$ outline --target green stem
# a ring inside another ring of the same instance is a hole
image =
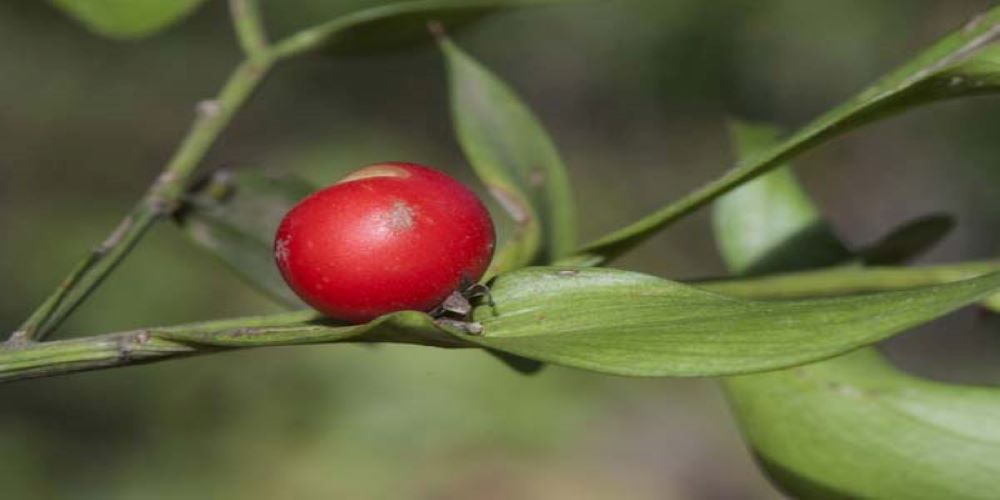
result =
[[[260,12],[257,0],[230,0],[230,12],[239,43],[249,59],[268,58],[269,46],[265,30],[260,16]]]
[[[9,342],[16,343],[42,340],[65,320],[110,273],[153,224],[176,208],[192,173],[239,109],[260,83],[273,63],[269,58],[243,62],[237,67],[217,97],[199,104],[196,120],[175,154],[141,200],[103,242],[92,251],[11,337]]]
[[[400,320],[391,316],[366,325],[350,326],[334,324],[310,310],[266,316],[241,318],[156,328],[143,329],[58,341],[25,343],[0,347],[0,382],[5,382],[141,364],[189,356],[202,355],[254,347],[298,345],[339,342],[376,342],[409,343],[446,348],[473,347],[443,332],[436,336],[430,328],[430,318],[418,313],[412,313],[427,321],[422,324],[424,334],[384,324]]]
[[[1000,85],[992,61],[986,61],[987,69],[982,69],[981,65],[959,66],[1000,39],[1000,8],[994,8],[981,18],[933,45],[907,64],[890,73],[873,85],[841,105],[811,121],[791,137],[758,155],[743,159],[721,176],[673,202],[622,228],[616,230],[582,247],[577,253],[559,263],[596,265],[612,260],[645,241],[662,229],[747,182],[774,169],[813,147],[871,122],[900,113],[917,105],[945,99],[998,92]],[[955,78],[976,80],[978,84],[970,88],[940,84]]]
[[[189,179],[208,151],[266,75],[276,60],[267,50],[255,3],[251,1],[232,0],[233,21],[242,44],[251,55],[234,70],[216,98],[198,103],[196,118],[188,133],[159,176],[139,202],[102,243],[92,250],[74,269],[60,285],[9,338],[8,343],[15,344],[42,340],[62,323],[116,267],[151,226],[178,206]]]

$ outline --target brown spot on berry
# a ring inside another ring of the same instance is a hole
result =
[[[408,230],[412,228],[414,224],[414,216],[412,208],[408,204],[401,200],[396,200],[389,210],[380,214],[379,221],[382,224],[392,232],[399,232]]]

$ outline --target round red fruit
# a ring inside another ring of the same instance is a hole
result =
[[[275,238],[274,253],[279,268],[286,282],[304,301],[330,317],[356,323],[365,322],[387,313],[402,310],[430,311],[465,283],[474,283],[482,277],[491,260],[495,242],[494,228],[488,212],[474,193],[454,179],[429,167],[408,163],[382,163],[357,170],[336,184],[316,192],[293,207],[281,222]]]

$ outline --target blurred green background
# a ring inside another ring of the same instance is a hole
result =
[[[320,346],[264,349],[0,386],[0,497],[13,498],[381,498],[712,499],[777,497],[745,451],[713,380],[625,379],[553,367],[534,377],[519,376],[482,353],[409,347]],[[496,14],[456,37],[459,43],[515,86],[548,125],[573,175],[586,240],[644,214],[722,172],[730,159],[724,120],[730,114],[794,127],[843,99],[992,3],[972,0],[767,0],[763,1],[625,0]],[[12,331],[92,244],[100,241],[152,180],[190,122],[195,102],[211,96],[239,57],[222,2],[211,2],[164,35],[126,44],[94,37],[42,1],[6,0],[0,5],[0,275],[4,281],[0,331]],[[212,152],[205,166],[298,171],[319,183],[330,183],[346,171],[377,161],[404,160],[433,164],[474,183],[450,131],[442,63],[432,46],[342,58],[309,56],[280,67]],[[865,129],[810,153],[798,162],[803,180],[850,242],[868,243],[909,218],[941,210],[958,216],[961,226],[925,262],[994,257],[1000,249],[1000,144],[1000,99],[983,98],[935,105]],[[165,224],[154,231],[58,335],[69,336],[277,310],[213,259],[191,246],[177,229]],[[1000,383],[1000,322],[969,309],[886,343],[892,359],[914,372],[948,381]],[[618,266],[676,279],[722,274],[703,210],[618,262]],[[277,30],[288,30],[303,18],[294,11],[321,0],[270,1],[268,11]]]

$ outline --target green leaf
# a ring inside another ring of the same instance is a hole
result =
[[[641,376],[708,376],[754,372],[797,365],[837,355],[880,340],[1000,291],[1000,272],[937,286],[859,296],[775,302],[755,301],[726,297],[648,275],[612,269],[530,268],[499,276],[491,286],[495,307],[484,305],[475,308],[474,319],[484,327],[481,335],[460,335],[463,340],[532,359],[613,374]]]
[[[805,151],[859,126],[933,101],[992,93],[1000,91],[1000,46],[996,43],[1000,35],[1000,6],[978,17],[959,30],[941,40],[908,63],[888,75],[860,94],[809,123],[789,138],[759,153],[745,157],[725,174],[686,196],[627,226],[586,245],[579,251],[592,261],[598,262],[613,259],[644,241],[658,231],[740,185],[779,166]]]
[[[956,222],[952,216],[945,214],[931,214],[913,220],[893,231],[877,242],[859,251],[860,255],[865,265],[887,265],[903,263],[919,256],[937,244],[954,229]]]
[[[319,2],[299,2],[271,6],[277,16],[288,18],[291,24],[303,24],[301,18],[312,24],[316,18],[330,20],[297,32],[277,45],[277,53],[284,55],[291,55],[319,48],[333,54],[349,54],[396,48],[431,39],[428,33],[428,22],[436,22],[448,29],[456,29],[469,25],[490,14],[504,9],[579,1],[573,0],[372,0],[341,3]]]
[[[272,247],[275,232],[282,218],[292,206],[315,190],[314,186],[296,177],[268,175],[249,170],[236,173],[226,172],[217,174],[200,185],[189,195],[176,220],[195,244],[220,258],[249,283],[283,305],[290,307],[300,307],[304,305],[284,282],[274,262]]]
[[[168,27],[195,10],[205,0],[49,0],[56,6],[85,26],[90,31],[107,37],[124,40],[141,38],[152,35]]]
[[[776,483],[796,498],[994,498],[1000,469],[1000,390],[994,388],[948,385],[906,375],[885,362],[875,349],[868,348],[833,359],[792,369],[725,379],[726,391],[744,433],[760,463]],[[960,264],[919,269],[831,269],[749,279],[743,291],[758,297],[761,289],[787,291],[811,280],[813,288],[830,287],[831,283],[866,282],[876,289],[881,286],[919,284],[928,279],[950,280],[995,268],[996,262]],[[742,217],[742,211],[777,212],[803,206],[801,189],[792,183],[761,197],[731,197],[780,173],[769,174],[743,187],[718,202],[716,218]],[[741,251],[753,252],[756,247],[731,244],[743,240],[767,240],[770,235],[746,228],[752,235],[739,236],[737,226],[727,226],[729,231],[716,233],[719,240],[731,240],[724,248],[731,262],[742,263]],[[808,251],[811,245],[824,245],[832,235],[789,241],[781,231],[773,233],[773,242]],[[743,156],[768,143],[764,137],[758,143],[740,145]],[[820,217],[813,207],[801,209],[803,222]],[[894,232],[888,241],[911,240],[898,237],[915,229]],[[901,256],[908,252],[890,252],[883,255]],[[850,330],[845,326],[836,327],[842,334]],[[798,285],[788,285],[802,277]]]
[[[799,498],[995,498],[1000,468],[1000,388],[944,384],[909,376],[890,366],[874,349],[865,349],[846,356],[792,370],[728,379],[725,385],[735,413],[760,462],[786,491]]]
[[[504,82],[443,36],[440,44],[447,61],[451,92],[451,104],[456,133],[468,159],[490,192],[513,219],[515,228],[495,261],[493,271],[499,273],[537,262],[548,262],[565,255],[574,249],[576,229],[573,200],[567,174],[555,146],[535,115]]]

